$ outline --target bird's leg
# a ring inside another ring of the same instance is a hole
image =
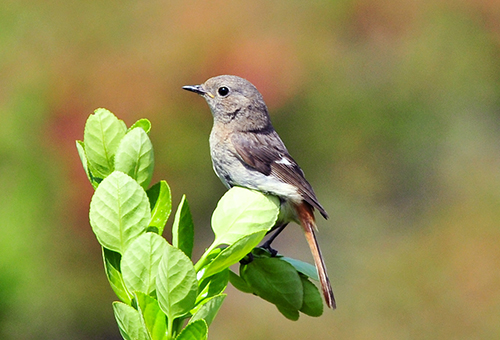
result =
[[[272,233],[272,234],[268,240],[259,247],[262,248],[266,250],[271,253],[271,256],[274,257],[278,254],[278,251],[272,248],[271,244],[276,238],[284,229],[288,224],[289,223],[286,223],[279,225],[272,228],[268,233]],[[240,259],[240,264],[245,265],[246,265],[252,262],[254,258],[254,256],[251,251],[247,256],[241,260]]]
[[[276,256],[278,252],[274,249],[271,246],[271,244],[276,238],[284,229],[288,224],[289,223],[284,223],[272,229],[270,232],[274,232],[273,233],[266,242],[262,244],[261,248],[263,248],[269,251],[270,252],[272,257]]]

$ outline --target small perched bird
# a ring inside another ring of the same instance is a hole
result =
[[[226,187],[241,186],[277,196],[281,203],[280,214],[276,227],[276,232],[270,241],[291,221],[295,221],[302,226],[316,265],[324,297],[328,307],[335,309],[336,305],[331,285],[315,233],[316,226],[314,214],[314,208],[318,210],[325,219],[329,216],[319,202],[311,186],[304,177],[304,173],[289,153],[271,123],[267,108],[260,93],[253,84],[242,78],[230,75],[221,75],[207,80],[203,85],[184,86],[183,89],[194,92],[204,97],[210,107],[214,121],[210,137],[210,147],[213,167],[217,175]]]

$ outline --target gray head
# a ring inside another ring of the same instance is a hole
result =
[[[207,80],[204,84],[191,86],[184,86],[183,89],[197,93],[205,98],[212,112],[215,124],[219,123],[231,125],[231,128],[237,131],[246,131],[267,129],[272,128],[267,109],[262,97],[256,87],[248,81],[242,78],[231,75],[221,75]]]

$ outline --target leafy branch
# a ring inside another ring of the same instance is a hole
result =
[[[105,271],[112,289],[120,300],[113,303],[113,310],[123,339],[154,340],[170,340],[207,339],[208,327],[217,314],[226,296],[223,292],[229,281],[241,291],[257,295],[276,305],[279,311],[289,319],[297,320],[300,312],[313,316],[321,316],[323,308],[321,297],[316,287],[309,279],[317,279],[314,267],[304,262],[279,256],[273,257],[267,252],[257,247],[265,235],[274,225],[279,212],[278,198],[254,191],[237,187],[230,190],[221,198],[212,216],[212,226],[215,236],[214,241],[196,263],[191,260],[194,238],[194,227],[187,199],[183,196],[174,217],[171,244],[161,236],[172,209],[171,193],[168,184],[163,180],[150,187],[154,165],[153,147],[148,135],[152,124],[146,119],[141,119],[129,127],[106,109],[97,109],[87,120],[84,132],[84,141],[77,141],[76,146],[85,171],[95,191],[90,204],[90,224],[102,248]],[[240,276],[228,268],[246,257],[250,252],[254,261],[240,265]]]

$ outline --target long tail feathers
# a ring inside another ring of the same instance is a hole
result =
[[[336,304],[333,292],[322,255],[319,246],[315,233],[316,225],[312,207],[305,202],[296,206],[297,212],[313,257],[320,281],[321,286],[325,300],[329,308],[336,309]]]

